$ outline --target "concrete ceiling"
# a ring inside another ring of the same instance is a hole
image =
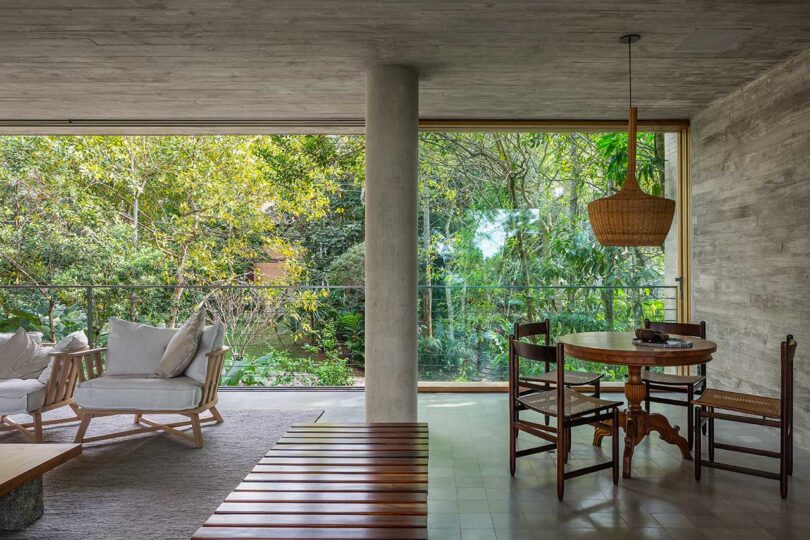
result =
[[[643,39],[634,46],[634,96],[642,118],[689,118],[710,103],[810,46],[810,0],[733,1],[649,0],[463,1],[207,0],[0,0],[0,120],[133,119],[298,121],[315,125],[328,120],[359,121],[363,118],[365,69],[380,62],[412,65],[421,72],[421,118],[574,119],[618,119],[627,115],[627,49],[616,40],[625,32],[641,33]]]

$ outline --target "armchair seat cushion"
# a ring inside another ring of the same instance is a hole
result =
[[[200,383],[186,376],[167,378],[131,376],[107,375],[82,382],[77,386],[75,393],[75,402],[81,407],[91,409],[126,410],[159,411],[178,411],[196,408],[200,403],[202,396],[202,387]]]
[[[46,385],[35,379],[2,379],[0,382],[0,415],[6,415],[24,413],[34,411],[42,407],[45,401]]]

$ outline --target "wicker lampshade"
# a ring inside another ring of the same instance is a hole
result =
[[[589,219],[596,237],[602,246],[659,246],[663,244],[670,230],[675,210],[675,201],[647,194],[639,186],[635,176],[637,108],[631,106],[629,115],[628,144],[628,164],[627,179],[619,192],[611,196],[593,201],[588,204]]]

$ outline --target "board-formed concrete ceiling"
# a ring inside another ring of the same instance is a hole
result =
[[[617,38],[630,31],[643,35],[634,48],[634,97],[642,118],[689,118],[705,106],[810,46],[810,0],[642,0],[469,1],[221,0],[0,0],[0,120],[40,119],[108,119],[286,120],[317,123],[324,120],[363,120],[365,70],[376,63],[413,65],[421,73],[420,114],[421,118],[520,119],[618,119],[627,115],[627,51]]]

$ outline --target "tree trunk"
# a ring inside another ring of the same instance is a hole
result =
[[[48,307],[49,335],[49,341],[52,343],[56,343],[55,330],[54,312],[55,306],[55,301],[51,296],[48,299],[49,304]]]
[[[188,250],[188,246],[186,244],[183,248],[182,254],[175,273],[175,281],[178,286],[174,290],[171,296],[170,315],[167,321],[167,328],[175,328],[180,308],[180,302],[185,289],[184,267],[186,260]]]
[[[422,287],[422,302],[423,320],[426,327],[427,335],[431,339],[433,336],[432,299],[432,280],[431,257],[431,236],[429,198],[424,196],[423,215],[423,241],[425,256],[425,286]]]
[[[454,309],[451,285],[452,287],[452,274],[447,270],[448,264],[445,268],[445,300],[447,308],[447,334],[450,341],[455,341],[454,320]],[[445,235],[445,241],[448,241],[450,236],[450,228],[452,213],[446,219],[444,235]]]
[[[606,330],[611,331],[614,329],[614,289],[610,288],[611,289],[601,289],[601,293],[605,314],[605,322]]]
[[[658,169],[658,174],[655,175],[660,187],[660,192],[662,196],[666,193],[665,188],[665,168],[664,164],[665,158],[665,144],[664,133],[654,133],[654,144],[656,161],[662,165]]]

